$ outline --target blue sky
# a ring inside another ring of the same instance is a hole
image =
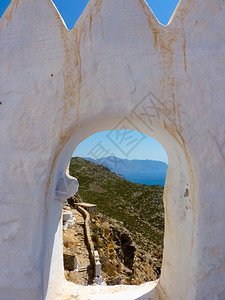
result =
[[[161,145],[154,139],[135,131],[129,131],[125,132],[121,131],[114,131],[110,132],[103,132],[95,134],[84,141],[77,147],[73,155],[76,156],[91,156],[94,158],[104,153],[105,156],[110,155],[114,155],[121,158],[136,159],[147,159],[160,160],[166,162],[168,162],[167,154]],[[68,28],[71,30],[88,3],[88,0],[53,0]],[[178,4],[179,0],[148,0],[146,1],[159,21],[164,25],[168,24],[170,18]],[[0,0],[0,17],[1,17],[11,1],[9,0]]]
[[[104,131],[93,135],[88,138],[78,145],[74,152],[73,156],[90,157],[97,159],[108,156],[116,156],[120,158],[133,159],[144,159],[159,160],[168,163],[168,158],[166,153],[163,147],[154,139],[142,133],[134,131],[128,130],[113,130],[111,131]]]

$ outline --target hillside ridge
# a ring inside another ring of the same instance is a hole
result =
[[[83,157],[83,159],[105,166],[113,172],[117,173],[120,172],[120,173],[127,172],[131,172],[156,171],[167,171],[168,166],[165,162],[153,160],[151,160],[145,159],[147,160],[134,159],[128,160],[130,159],[123,159],[113,156],[107,156],[109,157],[105,157],[98,159],[94,159],[90,157]]]

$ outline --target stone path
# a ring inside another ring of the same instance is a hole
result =
[[[76,255],[78,262],[78,271],[65,271],[65,275],[66,279],[80,285],[88,285],[92,280],[92,274],[90,264],[89,254],[86,245],[84,237],[84,220],[81,214],[75,209],[71,209],[72,212],[75,219],[75,224],[68,227],[68,229],[63,232],[64,250],[70,251]]]

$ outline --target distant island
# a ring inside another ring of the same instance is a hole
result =
[[[98,159],[94,159],[89,157],[84,157],[82,158],[88,161],[102,165],[109,169],[109,170],[130,181],[134,183],[138,183],[150,185],[155,185],[155,184],[164,186],[167,172],[168,166],[165,162],[150,160],[141,160],[135,159],[133,160],[123,159],[113,156],[112,156],[102,158]]]
[[[95,159],[88,157],[84,157],[82,158],[92,162],[103,165],[115,173],[131,172],[135,172],[142,171],[140,172],[147,171],[167,171],[168,165],[165,163],[160,161],[150,160],[136,160],[138,159],[133,160],[123,159],[113,156],[109,156],[109,157],[100,158],[95,160]]]

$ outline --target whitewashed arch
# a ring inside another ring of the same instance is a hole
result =
[[[154,299],[223,299],[225,294],[224,281],[224,261],[225,247],[223,236],[225,227],[224,210],[225,206],[224,197],[225,158],[224,139],[224,83],[225,73],[224,62],[225,44],[223,36],[225,27],[224,1],[182,0],[167,27],[160,25],[149,8],[143,0],[91,0],[73,30],[67,31],[52,2],[47,0],[13,0],[0,22],[0,103],[1,152],[0,161],[1,166],[0,231],[0,293],[3,298],[22,299],[64,299],[70,293],[82,295],[88,293],[97,299],[112,297],[123,295],[123,299],[144,299],[150,296]],[[61,203],[55,199],[55,191],[58,181],[65,173],[72,151],[80,141],[95,132],[115,128],[125,117],[141,131],[157,139],[166,149],[169,159],[169,167],[164,198],[166,211],[165,247],[162,272],[158,286],[150,283],[140,287],[116,287],[118,293],[112,294],[113,288],[94,290],[90,288],[84,289],[65,284],[62,270]],[[143,116],[142,105],[149,100],[150,108]]]

